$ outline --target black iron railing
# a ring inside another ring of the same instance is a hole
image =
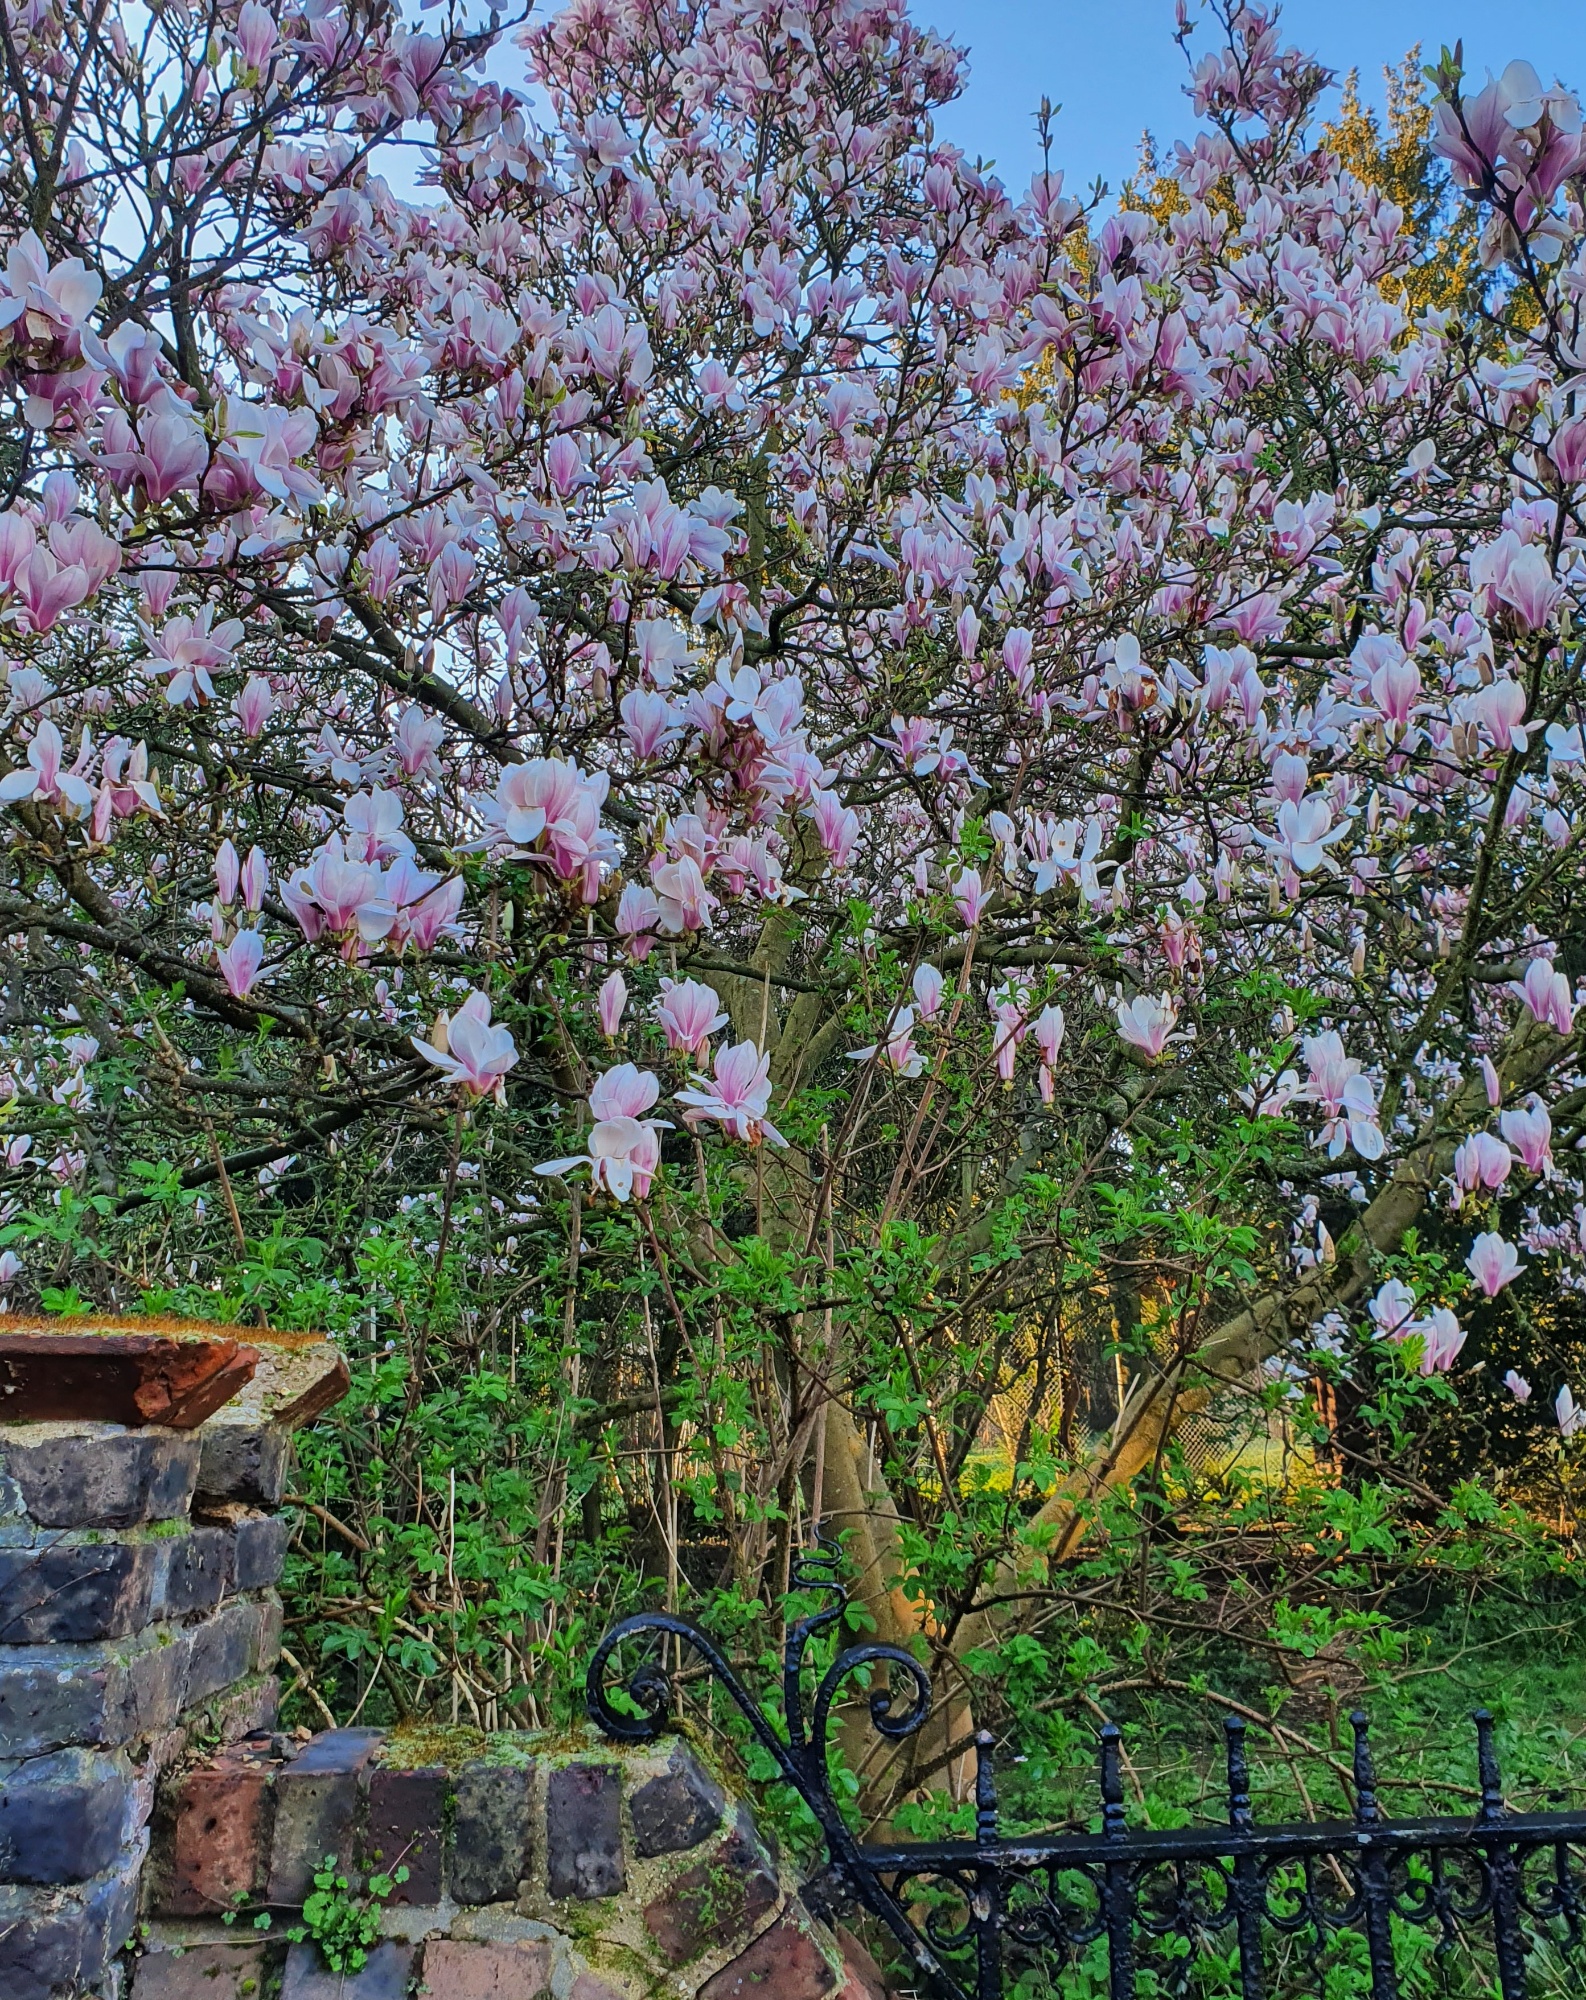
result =
[[[976,1831],[974,1840],[870,1846],[855,1836],[832,1794],[826,1744],[834,1709],[859,1675],[901,1679],[902,1699],[879,1682],[867,1691],[870,1721],[885,1738],[904,1740],[931,1714],[930,1680],[914,1657],[894,1647],[864,1643],[839,1652],[806,1701],[803,1667],[811,1641],[843,1616],[835,1555],[809,1554],[795,1568],[794,1587],[831,1593],[834,1602],[789,1627],[783,1663],[784,1734],[764,1714],[709,1636],[683,1617],[647,1612],[617,1623],[598,1647],[586,1678],[589,1713],[616,1740],[652,1740],[673,1722],[674,1684],[660,1653],[669,1637],[698,1656],[818,1822],[829,1858],[804,1898],[831,1916],[859,1904],[888,1928],[935,2000],[1001,2000],[1005,1980],[1056,1992],[1067,1969],[1101,1951],[1111,2000],[1132,2000],[1148,1981],[1158,1991],[1259,2000],[1293,1991],[1370,1992],[1373,2000],[1398,2000],[1406,1956],[1430,1957],[1436,1985],[1449,1989],[1463,1953],[1476,1952],[1464,1991],[1491,1994],[1481,1961],[1488,1954],[1502,2000],[1586,1991],[1568,1957],[1582,1943],[1586,1874],[1570,1849],[1586,1843],[1586,1811],[1515,1815],[1505,1810],[1490,1715],[1476,1712],[1480,1807],[1473,1818],[1394,1821],[1381,1816],[1365,1715],[1354,1714],[1354,1819],[1267,1827],[1252,1818],[1243,1721],[1230,1716],[1226,1729],[1228,1823],[1162,1831],[1129,1829],[1123,1799],[1119,1731],[1109,1723],[1100,1733],[1100,1831],[1005,1839],[999,1834],[990,1735],[976,1737]],[[645,1655],[613,1685],[607,1677],[616,1654],[637,1641]],[[1557,1972],[1531,1982],[1527,1967],[1541,1960]]]

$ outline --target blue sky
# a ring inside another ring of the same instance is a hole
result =
[[[967,92],[938,122],[945,138],[994,160],[1009,187],[1023,183],[1038,161],[1032,114],[1043,92],[1063,107],[1055,125],[1055,163],[1064,168],[1072,192],[1101,174],[1115,188],[1134,166],[1140,131],[1149,126],[1161,144],[1191,129],[1191,113],[1181,91],[1186,72],[1173,34],[1173,0],[912,0],[912,12],[970,51],[971,73]],[[1586,85],[1586,6],[1575,0],[1318,0],[1292,0],[1282,14],[1287,39],[1313,52],[1340,74],[1358,66],[1364,95],[1380,104],[1382,64],[1395,63],[1419,40],[1427,62],[1462,35],[1467,73],[1476,79],[1523,55],[1549,80],[1555,75],[1578,89]],[[1206,45],[1209,29],[1202,25],[1191,46]]]

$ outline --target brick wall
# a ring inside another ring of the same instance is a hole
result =
[[[814,1921],[749,1813],[681,1740],[640,1751],[612,1747],[591,1731],[570,1740],[461,1730],[369,1731],[328,1730],[304,1742],[262,1732],[170,1777],[161,1792],[148,1877],[148,1922],[132,1971],[132,2000],[407,2000],[662,2000],[881,2000],[881,1979],[859,1945]],[[383,1939],[359,1974],[330,1974],[313,1943],[281,1941],[315,1868],[331,1853],[357,1889],[368,1871],[406,1865],[409,1877],[382,1908]],[[252,1912],[270,1912],[271,1932],[253,1930]],[[243,1912],[231,1930],[217,1919],[226,1908]]]

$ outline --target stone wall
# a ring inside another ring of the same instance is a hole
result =
[[[0,1992],[9,2000],[43,2000],[96,1988],[134,1927],[157,1781],[198,1742],[239,1736],[274,1719],[281,1606],[275,1593],[289,1525],[255,1503],[265,1496],[205,1471],[202,1432],[59,1421],[0,1427]]]
[[[293,1428],[332,1403],[346,1384],[345,1363],[317,1339],[143,1323],[46,1325],[0,1319],[0,1603],[0,2000],[729,2000],[884,2000],[880,1975],[857,1942],[814,1921],[752,1816],[684,1742],[618,1751],[590,1728],[566,1739],[450,1729],[281,1731],[276,1726],[280,1575],[291,1524],[281,1512]],[[380,1912],[383,1936],[357,1974],[330,1973],[315,1943],[287,1940],[320,1864],[332,1854],[358,1897],[370,1872],[408,1871]]]

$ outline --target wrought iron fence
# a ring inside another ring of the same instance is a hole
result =
[[[1129,1828],[1123,1798],[1119,1731],[1110,1723],[1100,1731],[1100,1831],[1005,1838],[999,1832],[990,1735],[976,1738],[975,1839],[872,1846],[856,1837],[832,1793],[827,1736],[838,1699],[867,1671],[870,1722],[885,1738],[904,1740],[931,1714],[930,1681],[918,1661],[898,1648],[866,1643],[841,1650],[806,1700],[803,1669],[811,1641],[843,1616],[836,1556],[815,1554],[795,1567],[794,1587],[829,1592],[834,1602],[789,1627],[783,1666],[784,1733],[764,1714],[709,1636],[687,1619],[643,1612],[612,1627],[595,1653],[586,1678],[589,1713],[616,1740],[651,1740],[669,1726],[675,1709],[674,1683],[659,1652],[669,1638],[693,1650],[818,1822],[828,1863],[805,1888],[805,1900],[831,1916],[860,1905],[886,1926],[934,2000],[1001,2000],[1006,1985],[1052,1991],[1101,1976],[1112,2000],[1143,2000],[1146,1992],[1262,2000],[1298,1989],[1398,2000],[1406,1961],[1429,1959],[1434,1982],[1448,1989],[1463,1966],[1472,1994],[1494,1991],[1481,1963],[1489,1952],[1501,2000],[1528,2000],[1528,1964],[1549,1956],[1565,1967],[1584,1936],[1586,1876],[1570,1849],[1586,1843],[1586,1811],[1522,1814],[1506,1812],[1489,1714],[1476,1711],[1480,1806],[1473,1818],[1390,1820],[1381,1814],[1365,1715],[1353,1715],[1353,1819],[1268,1826],[1253,1819],[1243,1720],[1226,1719],[1227,1823],[1161,1831]],[[639,1663],[610,1685],[612,1661],[632,1641],[645,1649]],[[1551,1991],[1586,1992],[1578,1970]]]

